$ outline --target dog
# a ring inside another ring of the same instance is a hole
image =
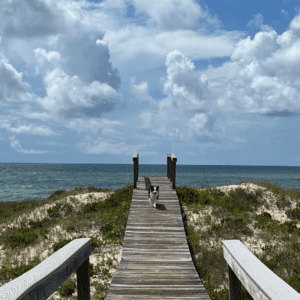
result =
[[[158,200],[159,194],[159,186],[153,186],[151,185],[148,191],[149,200],[151,204],[151,206],[155,207],[156,209],[157,198]]]

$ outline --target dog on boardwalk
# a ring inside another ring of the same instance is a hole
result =
[[[151,204],[151,206],[156,207],[157,200],[159,195],[159,186],[153,186],[151,185],[148,191],[149,200]]]

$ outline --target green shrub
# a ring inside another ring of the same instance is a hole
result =
[[[28,245],[29,244],[36,240],[38,238],[38,234],[30,229],[28,228],[20,228],[22,229],[18,229],[17,232],[9,237],[10,245],[10,247],[14,249],[15,248],[22,244]]]
[[[194,203],[205,204],[209,204],[211,201],[209,196],[207,192],[205,191],[197,191],[196,189],[192,189],[185,187],[177,187],[176,190],[177,195],[180,202],[181,203],[190,204]]]
[[[56,205],[51,208],[47,209],[47,212],[50,218],[59,218],[60,216],[60,212],[62,204],[60,203],[56,203]]]
[[[103,245],[103,242],[98,240],[97,237],[92,237],[91,240],[91,244],[93,252],[94,250],[94,249],[99,247]]]
[[[27,272],[36,266],[34,265],[36,264],[23,265],[23,264],[20,266],[18,266],[9,270],[10,273],[16,277],[18,277]]]
[[[298,242],[294,242],[293,241],[292,246],[293,251],[298,252],[300,252],[300,244]],[[299,275],[300,273],[300,268],[299,270]]]
[[[287,217],[289,217],[295,220],[300,220],[300,208],[298,207],[299,208],[288,210],[286,213]]]
[[[75,291],[75,285],[68,280],[70,279],[67,279],[58,289],[58,293],[62,296],[64,297],[71,296]]]
[[[42,228],[43,227],[43,223],[40,221],[34,221],[30,220],[28,223],[32,229]]]
[[[91,263],[89,263],[89,277],[91,277],[95,275],[95,269],[93,264]]]
[[[10,216],[10,213],[8,211],[1,209],[0,210],[0,219],[4,219]]]
[[[57,251],[72,241],[72,239],[63,239],[65,240],[60,240],[52,246],[55,252],[56,251]]]
[[[111,240],[112,242],[116,242],[119,240],[120,240],[124,239],[125,231],[125,227],[126,226],[122,225],[122,219],[120,219],[116,221],[111,221],[106,224],[102,226],[101,225],[100,231],[103,235],[103,240],[106,241]]]
[[[295,274],[288,279],[287,278],[287,283],[294,289],[297,291],[299,291],[300,289],[300,274],[295,272],[298,271],[299,273],[299,267],[294,269],[295,273]]]
[[[58,190],[53,193],[49,196],[49,199],[59,199],[63,197],[63,195],[68,195],[68,191],[65,189],[61,190]]]
[[[33,263],[27,265],[23,264],[19,266],[12,268],[2,267],[2,269],[0,271],[0,277],[2,277],[7,280],[8,279],[10,279],[9,275],[11,275],[13,278],[14,279],[18,277],[27,272],[36,266],[37,265]]]
[[[65,204],[64,204],[63,208],[62,208],[66,216],[70,215],[73,211],[73,207],[68,203],[67,203]]]
[[[35,221],[31,220],[28,222],[29,226],[33,229],[43,228],[45,224],[46,223],[50,221],[49,218],[43,218],[45,219]]]
[[[296,225],[299,222],[295,221],[285,221],[284,223],[279,225],[279,228],[284,232],[286,232],[290,234],[290,233],[299,232],[299,231]]]
[[[59,218],[60,216],[63,211],[66,216],[72,213],[73,209],[71,205],[67,203],[68,204],[57,203],[51,208],[47,209],[47,212],[50,218]]]
[[[113,263],[113,260],[110,258],[108,258],[107,263],[108,266],[111,267],[112,267]]]
[[[76,229],[74,225],[69,225],[67,226],[66,227],[66,231],[75,231],[75,229]]]
[[[108,269],[106,268],[105,267],[102,271],[101,278],[103,280],[107,279],[113,276],[110,274]]]

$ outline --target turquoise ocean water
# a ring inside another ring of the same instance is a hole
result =
[[[40,163],[0,163],[0,201],[20,201],[32,199],[40,199],[48,196],[57,190],[62,189],[70,190],[75,187],[83,187],[92,186],[104,188],[109,188],[114,190],[125,187],[128,184],[133,184],[133,164],[62,164]],[[244,180],[265,180],[287,189],[295,188],[300,190],[300,167],[270,166],[236,166],[214,165],[176,165],[176,186],[183,185],[189,187],[197,187],[201,188],[201,183],[206,186],[207,182],[213,186],[219,186],[227,184],[238,184]],[[139,164],[139,177],[167,176],[167,166],[163,165]]]

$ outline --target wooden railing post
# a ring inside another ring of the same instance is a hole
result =
[[[237,277],[233,271],[228,264],[229,274],[229,300],[241,300],[241,283],[239,279]]]
[[[167,176],[169,180],[170,178],[170,159],[171,161],[170,155],[172,154],[167,154]]]
[[[77,278],[77,290],[78,300],[90,300],[90,288],[89,269],[89,258],[88,258],[77,268],[76,272]]]
[[[133,157],[134,167],[133,165],[134,181],[134,188],[138,187],[137,186],[138,177],[139,171],[139,154],[137,153],[138,154],[134,154]]]
[[[176,186],[176,165],[177,159],[175,155],[173,154],[167,154],[167,173],[168,179],[170,179],[173,184],[172,187],[174,190]]]
[[[173,189],[175,189],[176,183],[175,185],[176,177],[176,166],[177,158],[173,156],[172,157],[172,165],[171,163],[172,167],[172,173],[171,173],[172,175]]]

